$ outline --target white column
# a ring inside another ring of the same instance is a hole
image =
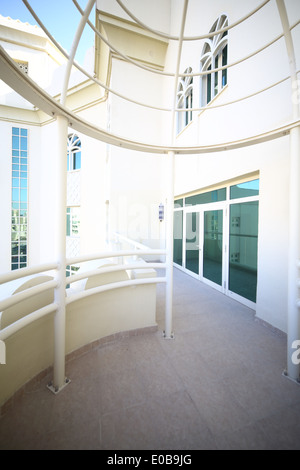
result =
[[[66,212],[67,190],[67,148],[68,126],[68,120],[63,116],[57,116],[57,144],[56,151],[53,155],[56,171],[57,178],[54,197],[55,197],[55,208],[56,230],[54,234],[55,240],[55,249],[56,259],[58,263],[57,275],[58,287],[55,289],[54,300],[59,306],[54,318],[54,362],[53,381],[49,386],[50,390],[57,394],[69,381],[65,376],[65,340],[66,316],[65,297],[66,257]]]
[[[290,135],[290,198],[289,207],[290,211],[289,216],[289,261],[288,284],[288,317],[287,346],[288,350],[287,359],[287,376],[293,380],[299,381],[300,375],[300,366],[293,356],[297,347],[295,342],[300,340],[300,318],[298,302],[299,302],[299,281],[300,277],[299,273],[300,245],[300,178],[300,128],[299,126],[291,130]]]
[[[287,351],[287,369],[286,373],[289,378],[296,381],[300,381],[300,365],[295,363],[293,353],[295,353],[295,341],[300,341],[299,298],[299,280],[300,238],[300,137],[300,127],[298,126],[290,131],[290,173],[289,216],[289,243],[288,276],[288,312]],[[282,24],[285,39],[287,54],[289,62],[291,79],[291,101],[293,117],[296,122],[299,118],[300,114],[299,107],[299,85],[297,77],[297,70],[293,39],[291,32],[286,8],[284,0],[276,0],[278,10]]]
[[[172,325],[173,288],[173,229],[174,207],[174,151],[168,152],[167,179],[167,191],[166,224],[166,252],[167,250],[166,261],[167,264],[166,273],[167,280],[166,285],[166,295],[165,318],[165,327],[164,336],[169,339],[173,338]]]

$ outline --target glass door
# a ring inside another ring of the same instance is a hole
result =
[[[204,211],[204,229],[203,252],[203,278],[204,278],[222,287],[223,275],[223,210]]]

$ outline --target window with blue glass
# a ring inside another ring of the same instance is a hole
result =
[[[67,163],[67,169],[68,171],[72,171],[81,169],[81,141],[79,137],[75,134],[70,134],[68,137],[68,142]]]
[[[12,127],[12,182],[11,205],[11,269],[13,270],[26,267],[28,252],[27,248],[28,236],[28,130],[23,128]]]
[[[201,90],[200,97],[202,106],[206,106],[227,84],[228,47],[228,32],[226,28],[228,28],[228,19],[226,15],[221,15],[211,28],[210,33],[217,33],[205,40],[200,61],[201,72],[203,72],[201,83]]]

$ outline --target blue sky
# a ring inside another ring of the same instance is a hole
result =
[[[72,0],[29,0],[29,3],[36,12],[48,30],[63,47],[69,52],[71,47],[74,35],[76,31],[80,19],[80,15]],[[34,19],[22,1],[23,0],[0,0],[0,14],[5,17],[9,16],[13,19],[18,19],[23,22],[27,22],[31,24],[36,24]],[[90,27],[87,25],[83,34],[76,59],[79,63],[83,64],[84,55],[86,50],[93,45],[94,39],[94,34]],[[84,9],[88,0],[77,0],[82,9]],[[93,9],[90,16],[90,21],[94,24],[95,10]]]

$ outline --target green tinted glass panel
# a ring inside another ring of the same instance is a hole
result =
[[[203,276],[207,279],[219,285],[222,285],[222,257],[223,235],[223,210],[218,210],[216,211],[206,211],[204,214],[204,236],[203,259]]]
[[[175,200],[174,203],[174,208],[182,208],[183,206],[183,199],[177,199],[179,200]]]
[[[205,204],[209,203],[222,201],[226,200],[226,188],[222,188],[222,189],[215,190],[200,194],[188,197],[185,200],[186,205],[190,205]]]
[[[230,187],[230,199],[234,199],[253,196],[259,195],[259,179],[257,179],[247,182],[246,182],[236,185]]]
[[[233,292],[256,303],[257,271],[257,251],[258,229],[258,201],[245,203],[232,204],[230,210],[230,233],[229,256],[229,289]]]
[[[182,257],[183,235],[183,211],[177,211],[175,212],[174,213],[174,234],[173,253],[173,257],[174,263],[175,263],[182,266]]]
[[[199,274],[199,213],[193,212],[195,213],[187,213],[186,216],[186,269],[190,270],[196,274]]]

